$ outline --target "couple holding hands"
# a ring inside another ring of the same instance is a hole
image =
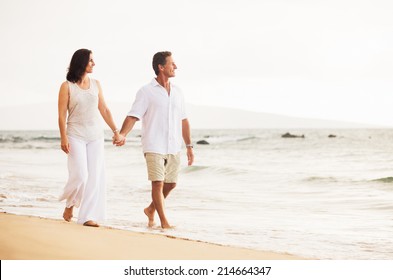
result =
[[[71,221],[74,207],[80,208],[77,222],[86,226],[98,227],[100,222],[104,221],[106,206],[105,191],[104,148],[104,134],[101,117],[114,133],[113,140],[114,145],[121,146],[125,144],[127,135],[132,129],[137,121],[142,121],[142,146],[146,161],[148,175],[148,179],[151,183],[152,202],[143,211],[148,219],[148,227],[154,226],[155,212],[159,216],[161,228],[172,228],[165,214],[164,200],[176,186],[177,179],[180,166],[180,153],[184,141],[187,151],[188,165],[192,165],[194,158],[189,122],[186,115],[184,98],[180,89],[171,83],[169,79],[175,76],[176,65],[170,52],[166,51],[156,53],[153,57],[152,65],[156,76],[150,83],[144,86],[137,92],[135,100],[123,123],[120,132],[116,127],[111,113],[105,102],[99,81],[89,78],[95,64],[91,50],[81,49],[75,52],[71,60],[67,75],[67,81],[63,82],[60,88],[58,101],[59,127],[61,139],[61,149],[67,154],[69,177],[59,201],[66,200],[66,205],[63,215],[64,220]]]

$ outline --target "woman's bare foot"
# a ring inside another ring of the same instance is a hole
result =
[[[63,213],[63,217],[65,221],[70,222],[73,216],[73,206],[72,206],[69,208],[66,207]]]
[[[144,212],[145,214],[148,218],[148,227],[150,227],[150,228],[154,226],[155,225],[154,218],[155,211],[150,211],[152,210],[148,207],[144,209]]]
[[[167,229],[174,229],[175,227],[176,226],[172,226],[168,223],[163,223],[165,224],[161,224],[162,229],[166,230]]]
[[[95,222],[91,220],[87,221],[82,225],[86,226],[95,227],[99,227],[99,225]]]

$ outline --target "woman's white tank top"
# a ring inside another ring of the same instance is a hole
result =
[[[80,88],[76,83],[68,82],[69,88],[69,102],[68,107],[67,130],[67,135],[86,141],[93,141],[104,137],[102,121],[100,113],[98,109],[98,99],[99,101],[98,92],[99,92],[96,80],[90,78],[90,88],[85,90]]]

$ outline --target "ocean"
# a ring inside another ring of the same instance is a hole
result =
[[[280,129],[254,130],[192,130],[194,143],[205,139],[209,144],[194,144],[195,162],[190,168],[186,164],[186,152],[182,153],[182,167],[177,187],[166,200],[167,215],[171,224],[176,225],[176,229],[163,231],[158,228],[149,229],[143,210],[151,201],[150,188],[140,142],[140,131],[134,131],[130,134],[126,145],[122,147],[112,146],[110,133],[106,134],[105,147],[107,183],[107,220],[105,226],[138,232],[146,232],[239,247],[288,253],[312,259],[355,260],[388,260],[393,258],[393,129],[301,129],[288,131]],[[64,203],[57,200],[68,177],[66,156],[60,149],[59,131],[0,131],[0,211],[10,213],[57,219],[62,219]],[[285,132],[304,136],[304,138],[282,138]]]

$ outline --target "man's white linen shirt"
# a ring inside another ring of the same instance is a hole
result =
[[[170,96],[165,88],[160,85],[155,78],[150,83],[144,86],[137,92],[136,97],[131,109],[127,115],[135,117],[142,121],[142,144],[144,153],[173,154],[180,152],[182,145],[182,120],[186,119],[185,105],[183,95],[180,89],[176,86],[170,83]]]

